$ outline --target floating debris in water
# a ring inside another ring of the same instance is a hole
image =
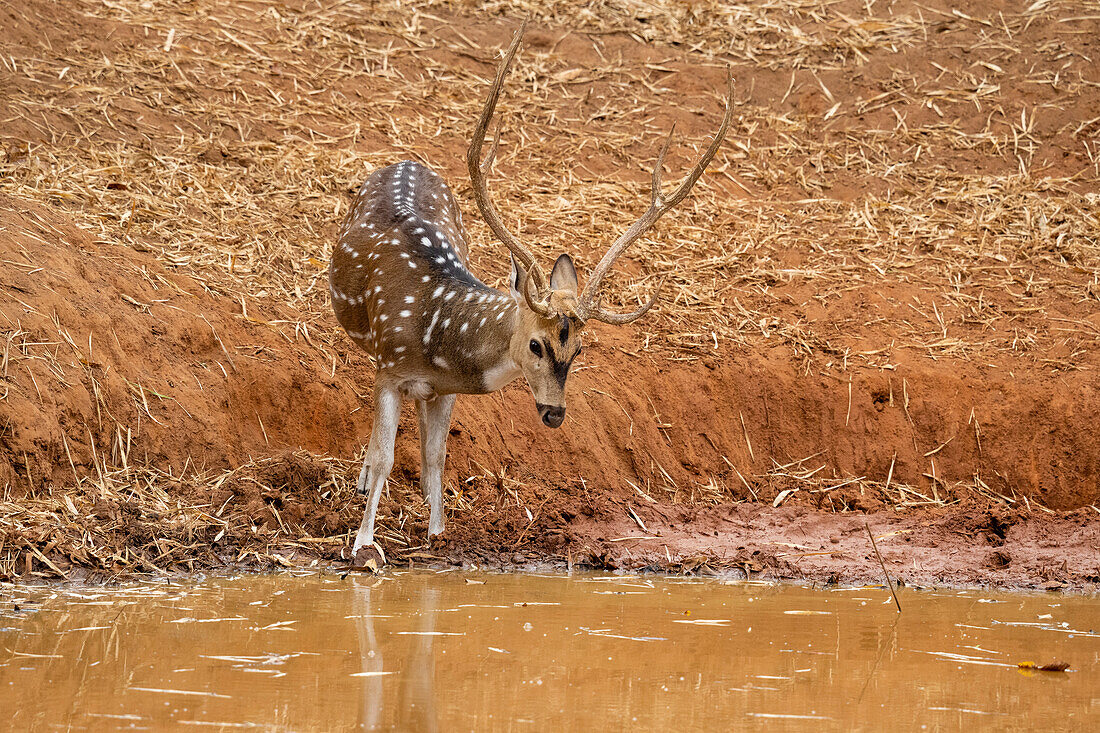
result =
[[[186,696],[197,696],[228,699],[232,699],[232,696],[206,691],[198,691],[160,688],[133,687],[129,687],[128,690],[146,692]]]
[[[1031,661],[1017,663],[1017,667],[1022,670],[1034,670],[1046,672],[1065,672],[1069,670],[1070,664],[1063,662],[1054,662],[1042,665],[1036,665],[1036,663]]]
[[[995,660],[949,652],[943,652],[929,651],[924,653],[929,654],[947,661],[952,661],[965,664],[992,666],[1011,668],[1013,665]]]
[[[658,641],[666,641],[669,639],[662,637],[645,637],[624,635],[611,633],[609,629],[592,629],[585,627],[579,627],[580,631],[588,635],[616,639],[647,642]]]
[[[774,719],[785,719],[808,720],[830,720],[833,719],[827,716],[802,714],[785,714],[763,713],[756,713],[750,712],[745,714],[751,717]]]
[[[980,710],[971,708],[935,706],[933,707],[929,707],[927,710],[947,712],[959,712],[971,714],[986,715],[1006,715],[1003,713]]]

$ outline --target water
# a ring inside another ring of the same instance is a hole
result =
[[[1100,598],[958,592],[903,592],[900,618],[883,589],[811,590],[799,587],[662,578],[436,573],[424,571],[365,577],[268,575],[108,586],[0,588],[0,711],[12,730],[325,730],[383,729],[416,731],[669,730],[954,730],[961,728],[1083,730],[1100,725]],[[1017,662],[1070,662],[1066,674],[1020,671]]]

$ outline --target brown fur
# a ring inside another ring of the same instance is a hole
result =
[[[407,396],[421,400],[456,393],[476,394],[494,391],[523,373],[541,410],[565,408],[564,384],[573,359],[580,349],[580,324],[575,312],[578,284],[575,270],[568,256],[559,257],[551,274],[550,304],[554,315],[546,319],[530,309],[519,293],[529,283],[525,272],[514,265],[510,295],[486,286],[467,269],[467,241],[457,203],[440,177],[419,163],[403,162],[375,171],[364,184],[343,225],[330,267],[330,286],[335,315],[350,337],[374,358],[377,368],[376,384],[394,384]],[[543,356],[532,353],[531,341],[537,342]]]

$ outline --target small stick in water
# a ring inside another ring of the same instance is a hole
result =
[[[892,581],[885,566],[884,562],[878,550],[872,533],[867,522],[865,520],[865,528],[871,541],[872,546],[882,569],[888,586],[890,590],[899,613],[901,613],[901,607]]]

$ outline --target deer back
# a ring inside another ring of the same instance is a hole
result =
[[[420,163],[405,161],[375,171],[363,185],[342,227],[330,267],[330,287],[335,315],[350,337],[375,358],[378,369],[402,380],[424,381],[434,393],[482,391],[482,373],[501,349],[500,334],[485,325],[502,323],[515,308],[510,298],[480,282],[467,268],[467,241],[458,205],[442,178]]]

